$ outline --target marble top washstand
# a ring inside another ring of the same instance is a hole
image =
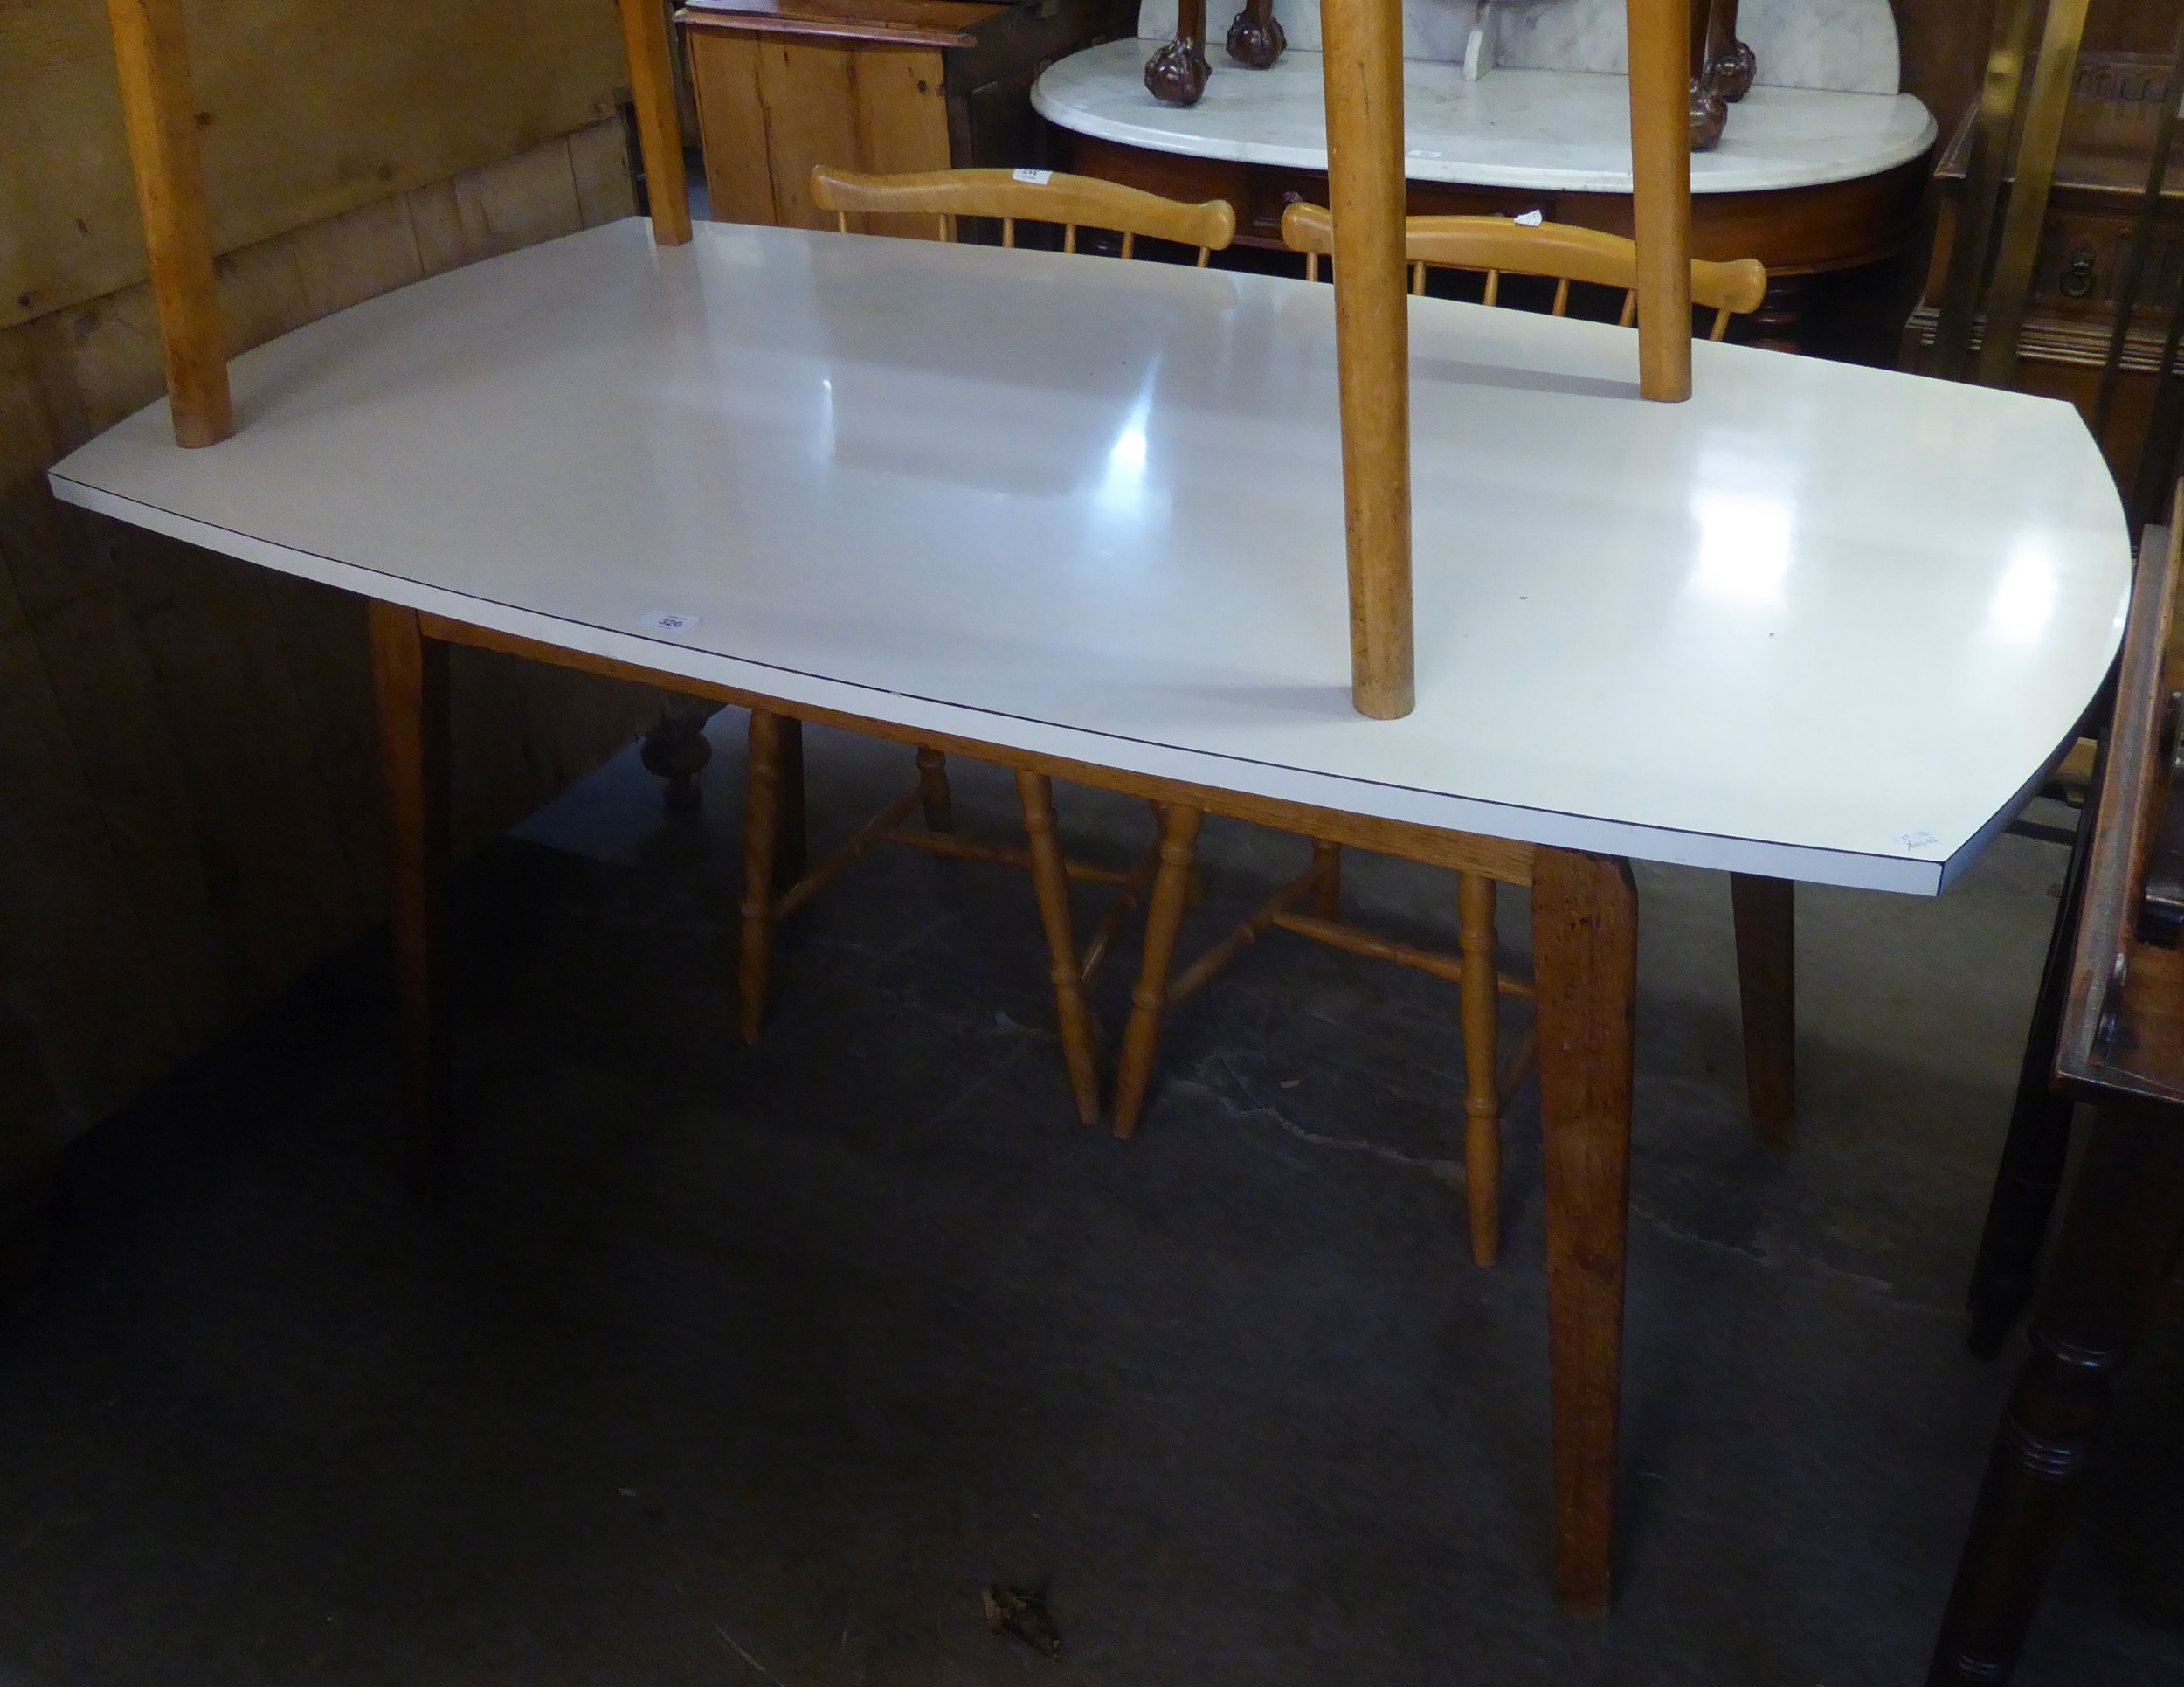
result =
[[[1590,72],[1503,68],[1469,81],[1456,63],[1406,60],[1406,172],[1413,180],[1548,191],[1628,193],[1632,187],[1627,80]],[[1184,109],[1160,104],[1144,87],[1143,64],[1158,44],[1134,39],[1104,44],[1056,62],[1040,79],[1032,93],[1036,109],[1061,127],[1100,139],[1171,154],[1312,170],[1327,169],[1321,57],[1292,48],[1270,71],[1253,71],[1220,62],[1199,104]],[[1692,191],[1700,195],[1777,190],[1849,181],[1881,173],[1921,156],[1938,136],[1933,117],[1916,97],[1758,86],[1743,101],[1719,149],[1691,158]]]

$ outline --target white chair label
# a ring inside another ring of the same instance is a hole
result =
[[[638,618],[641,625],[664,632],[674,633],[687,632],[695,627],[702,619],[698,616],[660,610],[647,612]]]
[[[1544,213],[1538,210],[1533,210],[1517,215],[1513,219],[1517,225],[1528,226],[1540,226],[1544,222]]]
[[[1012,172],[1013,180],[1036,185],[1046,185],[1051,182],[1052,171],[1041,169],[1017,169]]]

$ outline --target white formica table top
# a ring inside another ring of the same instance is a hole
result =
[[[162,401],[74,452],[52,473],[62,497],[245,560],[570,648],[909,726],[1245,792],[1547,844],[1931,894],[1968,862],[2056,754],[2118,644],[2131,546],[2109,473],[2068,404],[1730,345],[1697,344],[1694,400],[1676,406],[1640,401],[1630,330],[1434,300],[1412,300],[1419,707],[1401,722],[1367,721],[1351,709],[1331,288],[1294,280],[1111,259],[717,224],[667,251],[629,219],[449,273],[330,316],[237,359],[238,435],[204,451],[174,446]]]
[[[1555,191],[1631,192],[1628,79],[1587,72],[1497,68],[1470,82],[1455,63],[1410,59],[1404,67],[1407,176],[1415,180]],[[1053,64],[1033,86],[1033,106],[1056,125],[1099,138],[1174,154],[1324,171],[1327,168],[1322,62],[1318,53],[1291,49],[1271,70],[1254,72],[1229,63],[1216,41],[1208,50],[1214,70],[1199,104],[1182,108],[1159,103],[1143,86],[1143,64],[1159,44],[1126,39],[1090,48]],[[1722,143],[1691,158],[1692,191],[1700,194],[1782,190],[1850,180],[1881,172],[1922,156],[1938,135],[1932,117],[1916,97],[1758,86],[1731,109]]]

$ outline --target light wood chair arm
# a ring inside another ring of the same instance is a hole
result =
[[[860,174],[819,164],[810,174],[812,196],[819,208],[837,213],[916,213],[1019,219],[1110,230],[1211,250],[1224,250],[1234,237],[1234,212],[1225,200],[1188,204],[1102,180],[1054,171],[1044,181],[1028,181],[1008,169],[975,169],[880,176]]]
[[[1531,226],[1493,216],[1410,217],[1406,228],[1406,256],[1412,262],[1492,272],[1520,273],[1631,289],[1635,287],[1637,251],[1635,242],[1623,237],[1574,225],[1545,223]],[[1767,286],[1766,268],[1756,259],[1691,261],[1693,302],[1708,308],[1741,315],[1759,308]],[[1289,205],[1281,223],[1284,244],[1301,252],[1324,257],[1332,251],[1332,218],[1327,208],[1302,202]]]

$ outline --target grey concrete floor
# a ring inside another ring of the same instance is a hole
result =
[[[50,1288],[0,1338],[0,1683],[964,1684],[1917,1683],[2009,1371],[1965,1356],[1959,1310],[2063,852],[2012,839],[1939,902],[1813,890],[1800,902],[1802,1141],[1787,1158],[1754,1146],[1742,1121],[1726,884],[1704,873],[1641,869],[1643,934],[1618,1607],[1603,1627],[1572,1625],[1552,1602],[1537,1103],[1522,1096],[1507,1118],[1506,1258],[1490,1271],[1467,1263],[1453,1133],[1462,1071],[1447,985],[1275,937],[1175,1020],[1151,1116],[1128,1145],[1073,1120],[1027,885],[1006,871],[884,853],[784,930],[777,1013],[754,1050],[731,1034],[738,722],[722,717],[702,821],[665,821],[654,784],[625,757],[464,871],[457,890],[459,1171],[445,1211],[421,1213],[399,1192],[387,974],[370,943],[74,1152]],[[2140,1364],[2021,1677],[2027,1683],[2184,1682],[2184,1352],[2163,1338]],[[906,753],[812,733],[815,831],[835,837],[908,777]],[[1301,845],[1214,825],[1201,938],[1292,867]],[[1353,898],[1398,931],[1446,937],[1454,894],[1447,875],[1359,860]],[[988,1581],[1045,1584],[1066,1648],[1058,1663],[985,1633],[978,1593]],[[1068,791],[1063,821],[1089,852],[1123,860],[1149,829],[1142,806]],[[1005,826],[1013,801],[1005,776],[957,769],[962,822]],[[1524,900],[1504,894],[1503,938],[1524,965]],[[1100,997],[1118,1025],[1129,955]]]

